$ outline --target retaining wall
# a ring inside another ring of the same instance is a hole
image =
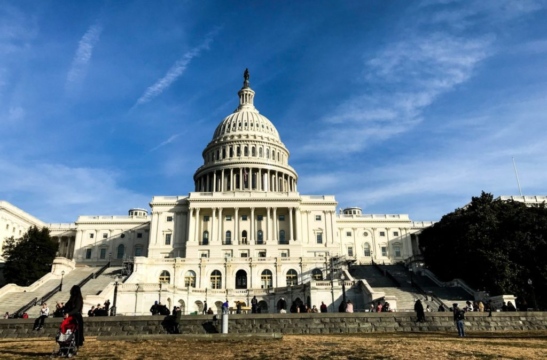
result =
[[[438,313],[426,313],[426,323],[417,323],[415,313],[366,313],[286,314],[267,314],[229,315],[229,333],[264,333],[303,334],[330,334],[380,332],[433,332],[456,331],[451,312]],[[483,331],[547,330],[547,312],[500,312],[488,317],[488,313],[466,313],[466,332]],[[84,318],[86,336],[97,336],[155,334],[165,333],[161,324],[164,316],[118,316],[116,317],[102,317]],[[54,337],[62,320],[58,318],[48,318],[43,329],[39,331],[32,331],[34,319],[14,319],[0,320],[0,338]],[[198,315],[196,316],[183,316],[180,327],[183,333],[202,334],[219,332],[220,321],[214,324],[212,315]]]

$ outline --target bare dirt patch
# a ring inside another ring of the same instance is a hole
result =
[[[470,334],[468,338],[457,338],[455,334],[433,333],[383,333],[340,335],[287,335],[281,340],[257,340],[253,339],[237,340],[199,340],[174,337],[168,340],[106,341],[98,341],[93,337],[88,337],[77,358],[84,359],[173,359],[177,358],[194,359],[244,359],[255,360],[278,359],[402,359],[479,359],[483,360],[496,359],[547,359],[547,331],[534,332]],[[28,359],[49,357],[56,343],[52,340],[38,339],[2,339],[0,343],[0,359]]]

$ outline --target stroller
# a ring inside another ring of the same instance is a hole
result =
[[[51,357],[65,357],[69,358],[77,354],[78,350],[76,343],[78,328],[77,321],[73,317],[69,316],[62,322],[60,326],[59,331],[56,336],[56,341],[58,346],[55,347]]]

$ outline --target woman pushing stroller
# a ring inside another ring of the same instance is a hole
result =
[[[70,297],[64,307],[65,313],[64,318],[72,317],[75,322],[76,322],[77,326],[76,346],[80,347],[83,346],[84,340],[84,326],[82,314],[83,306],[83,299],[79,285],[74,285],[70,291]]]

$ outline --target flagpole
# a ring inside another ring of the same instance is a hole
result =
[[[521,197],[522,196],[523,196],[519,179],[514,157],[512,158],[515,174],[519,191]]]

